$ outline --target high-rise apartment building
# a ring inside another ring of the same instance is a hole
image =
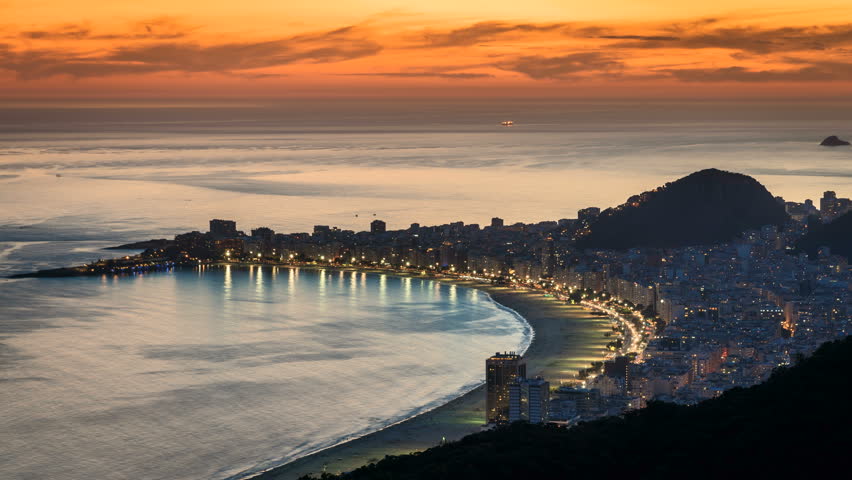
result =
[[[210,232],[214,237],[221,238],[235,237],[237,235],[236,222],[231,220],[212,219],[209,223]]]
[[[498,353],[486,359],[486,423],[505,423],[509,421],[509,387],[519,379],[526,377],[526,366],[521,355],[514,352]]]
[[[540,377],[533,379],[528,379],[520,378],[509,386],[509,422],[521,421],[526,421],[530,423],[544,423],[548,420],[550,399],[550,388],[549,383]]]
[[[550,278],[554,275],[557,263],[557,258],[554,239],[550,236],[545,239],[542,249],[541,260],[543,272],[542,276]]]
[[[370,225],[370,230],[372,234],[385,233],[386,231],[386,222],[377,219],[372,221]]]

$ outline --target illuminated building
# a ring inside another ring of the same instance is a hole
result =
[[[824,222],[828,222],[852,209],[852,200],[845,198],[837,198],[835,191],[826,191],[820,201],[820,210]]]
[[[526,421],[530,423],[543,423],[547,421],[549,408],[550,396],[549,392],[550,388],[549,383],[538,376],[536,379],[527,379],[521,378],[509,385],[509,407],[508,422],[522,421]]]
[[[251,236],[264,242],[272,243],[275,233],[273,230],[267,227],[259,227],[251,230]]]
[[[553,277],[557,261],[557,257],[555,250],[554,241],[552,237],[546,237],[542,251],[542,257],[541,261],[543,270],[543,276],[548,278]]]
[[[239,238],[228,238],[215,241],[215,249],[221,253],[226,253],[228,257],[240,257],[243,253],[245,249],[245,243],[243,239]]]
[[[577,415],[581,416],[594,415],[601,409],[602,403],[600,391],[596,389],[590,389],[562,386],[556,391],[558,408],[557,415],[567,420]]]
[[[600,208],[596,207],[588,207],[578,211],[578,220],[582,222],[587,222],[592,220],[597,217],[600,213]]]
[[[486,423],[505,423],[509,421],[509,395],[510,385],[516,383],[518,379],[526,376],[526,366],[521,355],[512,352],[497,353],[486,360]]]
[[[214,237],[223,238],[233,237],[237,236],[236,222],[231,220],[211,219],[209,223],[210,232]]]
[[[331,233],[331,228],[326,225],[315,225],[313,228],[312,238],[319,242],[326,242],[329,240]]]
[[[466,249],[449,241],[443,242],[439,249],[439,261],[440,267],[448,268],[453,271],[466,271],[468,262],[468,253]]]

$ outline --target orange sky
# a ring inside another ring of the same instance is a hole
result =
[[[386,0],[253,0],[240,2],[212,0],[75,0],[0,0],[0,97],[8,98],[340,96],[559,96],[563,97],[770,96],[847,96],[852,94],[852,2],[784,0],[689,2],[681,0],[511,0],[433,0],[429,2]]]

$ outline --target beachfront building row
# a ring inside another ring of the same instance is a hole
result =
[[[603,399],[598,411],[607,412],[619,405],[641,405],[656,397],[687,404],[716,395],[728,388],[755,384],[777,367],[852,329],[852,274],[846,258],[822,247],[814,258],[790,252],[807,229],[806,216],[815,212],[812,204],[785,203],[793,219],[781,230],[772,225],[742,234],[737,240],[721,244],[678,248],[648,248],[617,251],[577,249],[573,238],[596,213],[593,209],[582,213],[583,221],[566,219],[528,224],[507,224],[497,217],[486,227],[458,222],[434,226],[414,224],[403,230],[389,230],[375,219],[369,231],[357,232],[317,224],[312,233],[281,234],[260,226],[244,235],[231,220],[211,220],[209,233],[192,232],[177,236],[172,244],[147,252],[151,257],[177,258],[303,264],[338,264],[438,272],[536,288],[570,302],[594,302],[635,322],[633,329],[621,324],[613,334],[624,341],[614,341],[610,348],[612,357],[645,351],[631,362],[625,375],[590,371],[585,385]],[[509,422],[510,379],[501,379],[500,388],[490,387],[486,420],[496,423]],[[821,204],[824,219],[846,211],[848,202],[828,192]],[[551,408],[552,417],[571,408]],[[643,336],[640,348],[629,337]],[[578,408],[588,414],[595,409]],[[515,371],[515,378],[527,377]]]

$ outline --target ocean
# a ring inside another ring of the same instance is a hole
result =
[[[209,218],[235,219],[242,230],[264,225],[280,232],[310,232],[316,224],[364,231],[375,217],[387,221],[389,229],[462,221],[484,225],[497,215],[510,223],[574,218],[579,208],[613,206],[636,194],[700,169],[713,167],[750,174],[786,200],[818,199],[826,189],[852,195],[852,149],[817,146],[828,135],[852,138],[852,109],[844,103],[752,102],[546,102],[495,100],[486,102],[325,101],[169,104],[105,103],[54,105],[7,104],[0,108],[0,275],[74,264],[126,253],[102,250],[109,246],[206,228]],[[114,278],[0,280],[0,476],[7,478],[229,478],[275,465],[434,407],[483,381],[483,358],[494,351],[520,349],[530,336],[522,322],[477,291],[426,280],[326,271],[263,268],[187,270]]]
[[[484,378],[484,359],[496,350],[523,350],[531,334],[522,320],[494,303],[484,292],[429,280],[342,271],[226,266],[117,277],[14,280],[0,283],[0,334],[2,338],[0,390],[2,446],[0,477],[9,478],[117,479],[122,478],[238,478],[383,427],[439,405],[477,386]]]

